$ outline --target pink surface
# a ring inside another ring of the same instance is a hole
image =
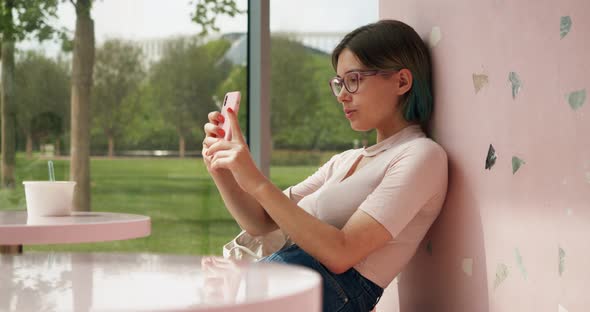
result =
[[[590,301],[587,293],[590,286],[590,162],[590,106],[588,95],[590,88],[590,63],[587,58],[590,47],[590,1],[482,0],[478,1],[396,0],[380,2],[380,17],[399,19],[411,25],[432,45],[435,91],[435,114],[432,126],[434,138],[445,148],[449,156],[449,191],[445,207],[416,256],[399,278],[399,311],[555,311],[564,312],[587,311]],[[490,143],[496,149],[497,161],[489,171],[483,168]],[[570,93],[585,90],[586,98],[575,110],[568,100]],[[509,72],[516,72],[522,82],[520,92],[513,98]],[[561,17],[568,17],[572,20],[570,32],[560,37]],[[485,75],[487,80],[478,91],[475,86],[474,75]],[[513,174],[512,157],[518,157],[526,162]],[[435,44],[429,40],[433,29],[440,29],[440,41]],[[377,311],[395,311],[393,306],[380,306]]]
[[[0,286],[0,311],[228,311],[321,312],[321,277],[315,272],[303,267],[264,263],[232,262],[224,259],[150,254],[131,254],[32,253],[18,256],[0,255],[0,275],[2,279]]]
[[[138,215],[101,212],[74,212],[69,216],[28,218],[26,211],[0,211],[0,245],[47,244],[74,243],[97,242],[130,239],[148,236],[151,231],[151,222],[149,217]]]

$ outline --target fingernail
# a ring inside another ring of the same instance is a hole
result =
[[[224,116],[220,114],[219,116],[218,114],[218,118],[217,118],[219,122],[224,122]]]
[[[232,108],[228,108],[228,110],[227,108],[228,112],[233,113],[234,112]]]
[[[225,135],[225,131],[223,129],[219,129],[218,132],[219,135],[223,137]]]

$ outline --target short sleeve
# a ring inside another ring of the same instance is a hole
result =
[[[447,156],[442,147],[430,140],[424,140],[419,144],[413,145],[406,150],[389,165],[382,180],[373,192],[364,200],[359,209],[367,213],[384,226],[395,239],[420,210],[426,206],[430,200],[446,194],[448,174]]]

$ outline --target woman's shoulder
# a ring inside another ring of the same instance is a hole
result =
[[[443,155],[446,155],[446,151],[444,149],[439,143],[428,137],[424,137],[422,138],[418,138],[415,143],[417,147],[422,149],[431,153],[435,153]]]
[[[400,152],[405,155],[412,156],[425,160],[427,159],[430,161],[447,161],[447,154],[443,147],[438,143],[430,138],[426,137],[420,137],[412,139],[406,142]]]

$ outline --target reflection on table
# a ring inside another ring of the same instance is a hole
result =
[[[0,311],[179,311],[321,311],[321,279],[318,274],[305,268],[275,264],[235,262],[219,258],[146,254],[120,254],[31,253],[23,255],[0,255]]]
[[[151,219],[147,216],[130,214],[99,212],[73,212],[70,216],[50,217],[38,217],[33,219],[28,217],[26,211],[0,211],[0,253],[18,253],[21,245],[30,244],[55,244],[100,242],[130,239],[148,236],[151,232]]]

